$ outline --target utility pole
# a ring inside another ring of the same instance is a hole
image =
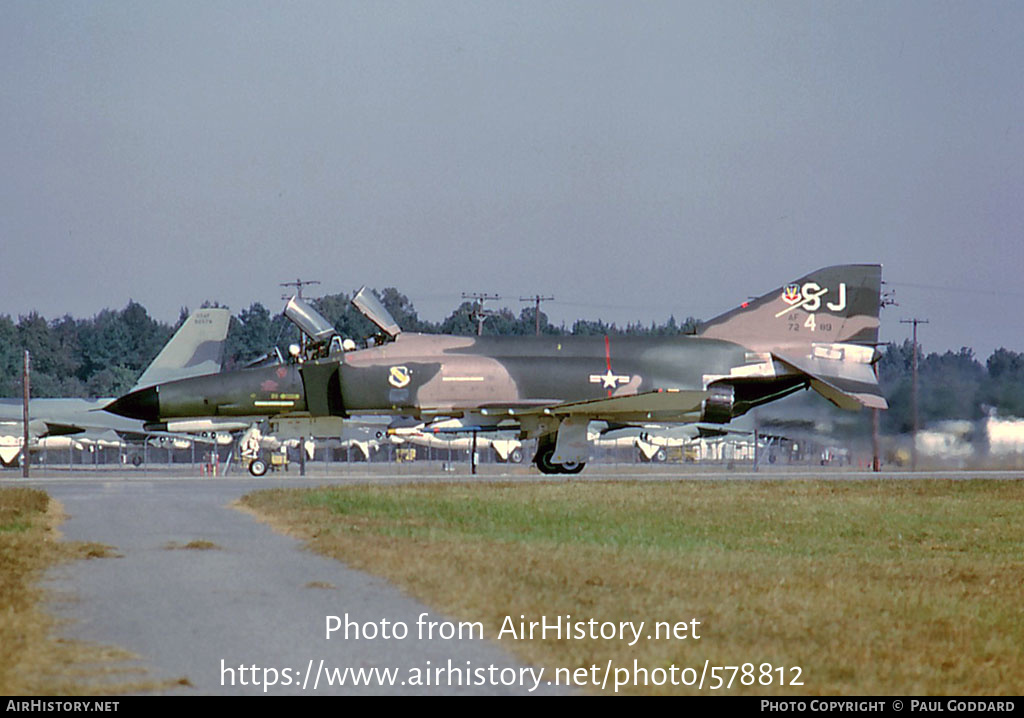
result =
[[[540,334],[540,323],[539,319],[540,313],[540,305],[542,301],[554,300],[553,296],[534,295],[533,297],[520,297],[520,302],[529,301],[533,301],[535,304],[535,333],[538,337]]]
[[[872,471],[876,473],[880,471],[879,440],[879,426],[880,422],[879,409],[873,407],[872,412],[872,434],[873,450]]]
[[[285,287],[296,287],[296,293],[299,299],[303,299],[302,292],[302,287],[308,285],[312,285],[314,284],[319,285],[321,282],[317,280],[304,280],[298,278],[294,281],[281,283],[280,286]],[[283,299],[288,299],[291,297],[286,295],[281,298]]]
[[[315,284],[318,285],[322,282],[318,280],[304,280],[298,278],[293,282],[289,282],[279,283],[283,287],[296,287],[296,295],[299,299],[303,299],[302,294],[302,287]],[[303,356],[305,355],[306,345],[306,336],[304,332],[299,330],[300,342],[300,350]],[[282,300],[288,300],[292,297],[286,294],[282,296]]]
[[[471,468],[471,474],[476,476],[477,470],[477,437],[478,431],[474,429],[472,432],[472,443],[470,456]]]
[[[879,446],[880,444],[879,436],[880,430],[880,417],[878,408],[872,408],[872,471],[878,473],[881,467]],[[884,289],[884,282],[882,282],[883,286],[880,299],[880,310],[890,306],[898,306],[894,295],[894,291]],[[873,367],[877,382],[878,376],[878,372],[877,363]]]
[[[901,320],[900,323],[913,325],[913,346],[912,369],[912,401],[913,423],[912,463],[911,467],[912,471],[916,471],[917,461],[917,445],[916,441],[919,428],[918,379],[918,353],[917,326],[920,324],[928,324],[928,320],[916,318],[906,320]]]
[[[759,433],[757,429],[755,423],[755,428],[753,434],[754,449],[753,460],[753,470],[755,473],[758,472],[759,462],[758,443],[759,437]]]
[[[477,336],[481,336],[483,323],[486,317],[494,314],[494,312],[483,308],[483,302],[491,300],[497,300],[501,298],[498,294],[476,293],[470,293],[462,292],[462,299],[471,299],[475,300],[477,307],[474,313],[478,326]]]
[[[23,374],[23,437],[22,460],[22,474],[23,478],[29,478],[29,461],[30,457],[29,442],[30,435],[29,424],[30,420],[29,411],[30,385],[30,353],[27,349],[24,351]]]

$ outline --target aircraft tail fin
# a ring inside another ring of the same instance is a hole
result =
[[[769,352],[791,370],[809,376],[811,387],[842,408],[853,409],[861,407],[886,408],[887,404],[879,389],[874,366],[879,357],[877,351],[881,294],[881,265],[864,264],[831,266],[815,271],[706,322],[697,330],[700,336],[731,341],[758,352]]]
[[[746,301],[736,308],[704,323],[698,330],[700,336],[723,339],[761,350],[779,346],[795,346],[827,342],[839,342],[875,346],[878,340],[881,279],[881,265],[840,265],[820,269],[757,298]]]
[[[21,454],[23,446],[19,445],[0,445],[0,463],[3,467],[10,468],[14,468],[19,465],[18,458]]]
[[[230,317],[230,310],[212,307],[194,312],[177,331],[139,378],[132,392],[168,381],[220,372]]]

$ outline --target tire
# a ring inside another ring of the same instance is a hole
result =
[[[253,476],[258,477],[264,476],[267,472],[268,468],[266,463],[260,459],[254,459],[249,466],[249,471]]]
[[[652,459],[653,462],[661,463],[665,462],[667,458],[667,454],[664,448],[660,448],[655,454]]]
[[[143,462],[143,457],[136,455],[132,458],[131,462],[133,466],[137,467],[141,466]]]
[[[548,475],[562,473],[562,466],[558,464],[552,463],[551,459],[554,455],[555,447],[553,443],[539,448],[538,452],[535,458],[535,463],[538,469],[543,473]]]
[[[508,461],[512,463],[518,464],[522,463],[523,459],[523,453],[520,448],[516,448],[510,453],[508,457]]]
[[[577,474],[581,472],[585,466],[585,462],[573,462],[562,464],[555,463],[551,461],[553,455],[555,450],[554,445],[546,448],[537,455],[535,462],[538,468],[542,473],[550,475],[555,474]]]

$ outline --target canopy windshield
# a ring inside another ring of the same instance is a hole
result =
[[[297,296],[293,296],[288,302],[284,310],[285,315],[315,342],[327,340],[337,332],[329,321],[316,311],[313,307]]]
[[[381,329],[384,333],[393,338],[402,331],[392,316],[375,295],[364,286],[356,294],[351,301],[354,306],[368,319]]]

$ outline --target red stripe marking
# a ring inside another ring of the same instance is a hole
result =
[[[611,373],[610,350],[610,340],[608,335],[605,335],[606,365],[608,372]],[[609,388],[607,392],[608,397],[612,397],[612,390]]]

